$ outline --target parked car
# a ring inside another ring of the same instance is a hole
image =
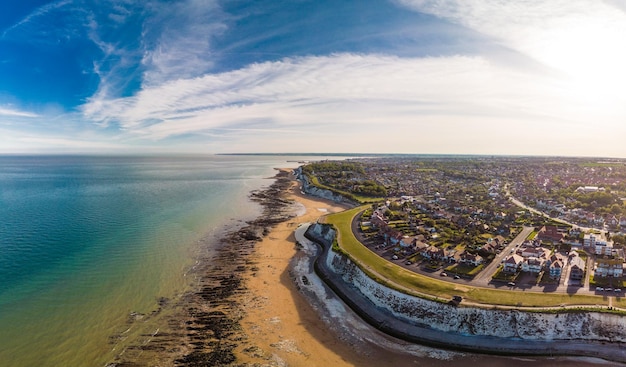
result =
[[[599,291],[604,291],[604,288],[602,287],[596,287],[596,291],[601,292]]]
[[[460,279],[460,276],[459,275],[455,275],[454,278],[455,279]]]
[[[439,276],[446,277],[447,277],[447,273],[443,272],[439,274],[441,275]]]
[[[510,282],[509,281],[508,286],[513,287],[516,285],[514,282]]]

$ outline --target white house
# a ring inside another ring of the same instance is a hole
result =
[[[526,272],[535,273],[539,273],[543,269],[544,261],[544,260],[539,258],[533,257],[529,257],[529,258],[525,260],[522,264],[522,271]]]

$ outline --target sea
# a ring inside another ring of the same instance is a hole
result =
[[[175,299],[194,286],[190,273],[201,253],[209,250],[219,233],[261,215],[261,206],[249,200],[249,192],[271,185],[276,168],[295,168],[305,161],[325,159],[343,159],[347,157],[232,155],[209,156],[143,157],[118,156],[0,156],[0,367],[105,366],[125,351],[126,347],[152,332],[158,332],[159,325],[142,324],[140,329],[132,321],[158,312],[162,299]],[[461,360],[432,362],[411,360],[413,365],[459,365],[464,360],[487,366],[537,366],[537,362],[466,354]],[[557,360],[550,361],[547,365],[588,365],[585,360]]]
[[[198,157],[9,156],[0,156],[0,366],[23,367],[42,366],[103,366],[122,350],[124,339],[133,337],[128,320],[157,310],[160,299],[173,299],[191,286],[187,273],[206,241],[202,241],[225,227],[260,215],[260,207],[249,200],[249,192],[271,185],[276,168],[297,167],[304,157],[215,155]]]

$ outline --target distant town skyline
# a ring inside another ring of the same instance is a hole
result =
[[[71,154],[80,153],[117,154],[334,152],[437,154],[480,154],[626,157],[626,52],[622,40],[626,30],[626,3],[614,0],[531,0],[504,2],[498,0],[278,1],[273,2],[198,0],[158,1],[31,0],[0,6],[0,154],[16,153]]]

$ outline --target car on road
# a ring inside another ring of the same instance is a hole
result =
[[[441,275],[439,276],[443,277],[447,277],[447,273],[443,272],[439,274]]]
[[[460,279],[460,276],[459,275],[455,275],[454,278],[455,279]]]
[[[510,287],[514,287],[516,284],[513,282],[509,282],[508,285]]]

